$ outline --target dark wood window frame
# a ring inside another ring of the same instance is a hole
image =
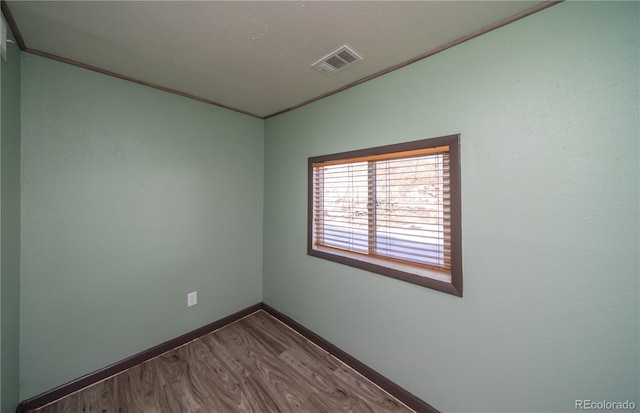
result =
[[[308,158],[308,205],[307,254],[316,257],[347,265],[450,294],[462,297],[462,292],[461,199],[460,155],[459,146],[460,134],[445,136],[403,143],[313,157]],[[315,228],[314,215],[314,192],[317,182],[314,182],[314,165],[362,158],[381,156],[401,152],[426,150],[426,149],[448,146],[449,161],[450,227],[450,246],[451,254],[450,266],[444,279],[433,272],[433,276],[416,266],[410,265],[395,265],[379,259],[364,257],[360,254],[336,250],[322,246],[317,246],[314,239]]]

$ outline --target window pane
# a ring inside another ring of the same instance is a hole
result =
[[[307,251],[309,255],[362,269],[462,297],[461,226],[461,208],[459,150],[459,134],[308,158],[309,208]]]
[[[367,162],[358,162],[358,163],[327,166],[322,168],[324,177],[322,194],[323,200],[322,210],[316,213],[322,216],[323,224],[323,243],[328,246],[343,248],[366,253],[368,249],[368,211],[367,207],[368,195]]]
[[[445,267],[444,252],[444,207],[443,154],[437,154],[412,158],[380,161],[376,161],[376,253],[390,257],[441,267]]]

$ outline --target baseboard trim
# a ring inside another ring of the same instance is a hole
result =
[[[287,325],[364,376],[415,411],[421,413],[441,413],[436,409],[360,361],[286,315],[264,303],[258,303],[211,323],[108,366],[21,402],[17,407],[16,413],[24,413],[44,406],[146,361],[203,336],[209,333],[232,323],[259,310],[263,310]]]
[[[234,322],[263,308],[263,303],[258,303],[211,323],[134,355],[97,371],[93,372],[22,402],[18,405],[16,413],[25,413],[31,410],[40,408],[57,400],[121,372],[187,343]]]
[[[262,303],[262,309],[290,327],[352,368],[415,411],[421,413],[440,413],[438,410],[368,366],[323,338],[286,315],[266,304]]]

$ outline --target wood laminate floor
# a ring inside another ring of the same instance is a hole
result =
[[[353,370],[264,311],[258,311],[238,321],[103,381],[32,412],[37,413],[115,412],[124,413],[237,413],[253,412],[260,413],[283,412],[301,413],[374,412],[397,412],[408,413],[413,411]]]

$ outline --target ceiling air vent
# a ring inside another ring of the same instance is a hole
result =
[[[364,59],[346,45],[339,48],[311,65],[314,68],[328,75],[331,75],[352,65]]]

